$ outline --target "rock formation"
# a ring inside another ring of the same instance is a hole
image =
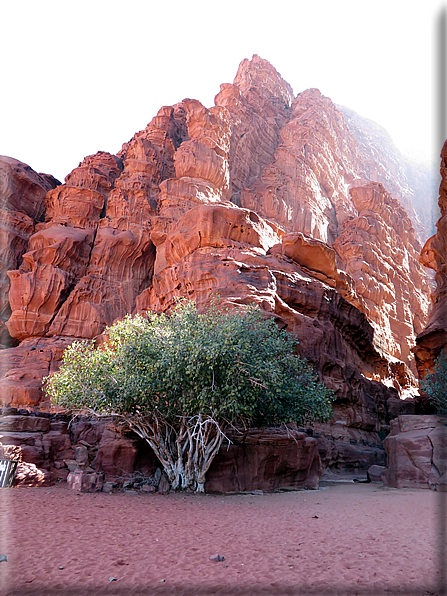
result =
[[[399,197],[399,201],[409,216],[418,235],[418,240],[424,242],[427,237],[432,234],[435,218],[434,200],[437,192],[438,179],[434,168],[417,164],[402,155],[396,147],[386,130],[374,122],[360,116],[352,110],[343,106],[337,105],[337,109],[341,112],[350,132],[358,144],[358,149],[365,172],[365,176],[368,180],[381,183],[394,198]]]
[[[395,199],[391,197],[379,183],[370,183],[364,186],[354,187],[350,190],[351,199],[358,215],[344,221],[338,237],[332,244],[342,260],[344,270],[353,278],[355,285],[355,292],[362,302],[359,308],[364,311],[376,329],[388,352],[395,358],[406,363],[416,373],[411,350],[415,343],[416,334],[422,331],[426,318],[428,307],[428,281],[418,262],[420,246],[415,238],[410,221],[404,210]],[[401,386],[408,384],[402,378]]]
[[[441,151],[441,180],[438,203],[441,215],[436,225],[437,229],[436,234],[428,239],[423,248],[420,257],[420,262],[425,266],[435,271],[436,288],[431,296],[432,303],[427,325],[420,333],[416,339],[417,344],[414,350],[417,365],[420,377],[424,378],[427,370],[432,370],[436,359],[447,345],[447,140]]]
[[[154,478],[154,491],[160,480],[160,463],[147,443],[132,432],[119,432],[112,418],[95,419],[80,417],[68,424],[70,417],[62,414],[42,413],[38,415],[5,407],[0,422],[0,456],[21,461],[14,485],[39,485],[59,479],[68,480],[69,473],[85,471],[87,476],[95,470],[105,475],[105,479],[121,485],[143,479]],[[282,488],[318,488],[321,471],[321,462],[317,446],[317,440],[293,428],[271,428],[266,430],[254,429],[228,433],[232,444],[226,445],[216,457],[207,473],[206,492],[224,492],[262,490],[269,491]]]
[[[16,269],[20,265],[23,254],[27,251],[29,239],[35,230],[35,226],[41,219],[45,211],[45,195],[60,183],[50,175],[38,174],[28,166],[14,159],[1,156],[0,161],[0,330],[2,347],[14,344],[5,326],[5,322],[9,319],[11,312],[8,296],[10,284],[7,275],[7,271]]]
[[[206,108],[197,100],[186,99],[171,107],[163,107],[145,129],[135,135],[116,156],[101,152],[86,158],[61,184],[46,194],[41,220],[27,232],[30,237],[21,257],[9,266],[11,316],[6,324],[10,335],[19,345],[0,352],[3,377],[0,381],[3,403],[45,407],[39,387],[41,378],[56,368],[64,347],[75,338],[97,339],[108,325],[128,312],[167,311],[180,295],[204,305],[217,292],[225,303],[238,307],[254,302],[299,337],[299,353],[308,358],[337,396],[333,425],[319,429],[331,442],[326,445],[327,462],[338,463],[336,440],[344,426],[342,441],[350,441],[360,448],[349,458],[353,466],[364,442],[370,443],[372,456],[364,465],[383,464],[378,432],[386,429],[391,415],[398,413],[399,396],[409,396],[416,386],[411,348],[425,323],[429,279],[418,262],[419,246],[411,223],[400,204],[408,199],[371,180],[372,163],[366,160],[341,111],[315,88],[294,96],[291,88],[268,62],[256,56],[241,63],[233,84],[222,85],[212,108]]]
[[[384,441],[384,445],[387,453],[387,468],[382,478],[385,484],[394,488],[423,488],[447,492],[447,418],[435,415],[409,416],[402,415],[391,421],[391,431]]]

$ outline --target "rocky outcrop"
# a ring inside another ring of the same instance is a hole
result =
[[[38,407],[48,409],[51,405],[45,402],[42,392],[42,380],[51,373],[58,370],[64,351],[74,339],[60,337],[58,338],[31,338],[23,341],[18,347],[5,349],[0,351],[0,369],[1,373],[0,384],[1,401],[14,407],[24,405],[31,408]]]
[[[50,474],[45,470],[39,469],[35,464],[24,461],[23,456],[23,451],[20,446],[12,445],[2,445],[0,442],[0,458],[1,464],[0,468],[4,474],[9,474],[8,482],[2,484],[3,487],[12,485],[17,487],[28,486],[42,486],[51,482]],[[1,480],[5,480],[4,476]]]
[[[410,218],[419,240],[423,242],[432,232],[435,216],[434,200],[437,192],[437,180],[436,173],[432,168],[417,163],[402,155],[385,129],[376,123],[361,116],[345,106],[337,105],[337,109],[342,113],[346,124],[350,132],[358,144],[358,149],[364,170],[364,177],[373,182],[381,183],[394,198],[398,197],[401,204]]]
[[[241,436],[231,435],[232,444],[223,446],[212,463],[207,475],[205,486],[206,492],[227,492],[263,490],[267,492],[279,489],[317,489],[322,471],[317,445],[317,440],[308,436],[304,433],[282,428],[269,428],[264,430],[250,429]]]
[[[333,246],[343,263],[343,268],[354,281],[355,292],[361,299],[359,307],[373,324],[380,339],[391,356],[412,368],[412,373],[417,374],[411,350],[415,343],[416,334],[422,331],[428,309],[429,281],[418,261],[418,256],[421,248],[415,237],[411,223],[403,208],[385,190],[381,184],[373,182],[363,186],[353,187],[350,191],[352,202],[357,212],[357,216],[346,219]],[[400,380],[402,386],[412,387],[409,370],[407,370],[408,381]]]
[[[395,488],[423,488],[442,491],[447,490],[447,418],[435,415],[419,415],[417,416],[399,416],[391,422],[391,432],[383,442],[387,455],[387,468],[382,478],[387,486]]]
[[[241,206],[241,192],[261,175],[263,168],[272,162],[279,142],[279,133],[289,118],[290,106],[293,99],[293,90],[282,78],[269,62],[256,55],[250,61],[246,59],[241,62],[233,84],[222,84],[215,100],[216,105],[226,108],[231,118],[231,132],[229,156],[230,168],[230,182],[228,192],[228,198],[237,205]]]
[[[82,488],[79,484],[83,479],[81,472],[85,472],[85,480],[96,479],[94,472],[104,475],[106,481],[121,485],[157,479],[156,486],[160,480],[161,474],[156,469],[162,467],[148,444],[132,432],[119,430],[112,418],[95,419],[84,417],[75,418],[68,426],[69,417],[62,414],[33,414],[12,408],[4,409],[0,421],[0,454],[13,451],[11,458],[20,460],[21,464],[16,481],[17,485],[39,485],[60,479],[67,480],[71,472],[73,487]],[[230,492],[260,490],[318,488],[321,471],[321,463],[317,446],[317,440],[292,428],[268,428],[229,433],[231,445],[224,444],[207,473],[206,492]]]
[[[431,306],[427,326],[419,333],[414,350],[417,365],[420,377],[424,378],[427,371],[433,369],[435,361],[447,344],[447,140],[441,152],[441,182],[438,203],[441,215],[436,225],[437,229],[436,234],[428,239],[421,252],[420,261],[423,265],[435,271],[436,288],[431,296]]]
[[[132,433],[123,434],[114,428],[112,418],[94,419],[79,416],[71,421],[69,416],[62,414],[36,413],[10,408],[4,410],[0,419],[0,449],[17,449],[20,455],[20,460],[29,465],[33,465],[43,472],[46,481],[66,480],[69,473],[75,470],[98,471],[105,474],[106,479],[118,481],[133,475],[150,476],[160,464],[148,444]]]
[[[129,312],[169,311],[177,297],[189,297],[202,306],[217,292],[223,302],[237,308],[253,302],[299,338],[299,353],[308,359],[337,397],[334,422],[328,432],[333,439],[325,461],[334,466],[344,457],[333,445],[349,440],[338,432],[337,421],[366,435],[351,436],[380,450],[379,432],[387,430],[390,417],[398,413],[399,397],[409,395],[415,386],[411,349],[415,334],[425,327],[427,278],[417,261],[418,246],[410,222],[398,202],[404,201],[397,186],[393,199],[380,184],[369,184],[373,163],[365,158],[341,111],[315,88],[294,96],[291,88],[268,62],[256,56],[241,63],[233,84],[222,85],[212,108],[205,108],[198,100],[186,99],[171,107],[164,106],[146,128],[135,135],[116,156],[102,152],[88,157],[66,178],[65,183],[47,193],[39,221],[31,231],[25,253],[9,271],[11,316],[6,323],[11,337],[20,345],[0,353],[4,375],[0,382],[3,402],[36,407],[43,398],[38,388],[40,379],[55,369],[63,348],[76,338],[98,339],[106,327]],[[382,455],[375,452],[360,465],[380,464]]]
[[[278,144],[271,162],[264,167],[258,177],[241,191],[241,206],[255,210],[262,216],[274,221],[288,231],[300,231],[307,235],[331,244],[337,235],[338,222],[355,212],[348,194],[349,185],[359,177],[359,162],[356,145],[345,124],[342,116],[336,109],[329,98],[324,97],[317,89],[310,89],[300,94],[293,100],[288,119],[279,131]]]
[[[0,335],[2,347],[16,344],[9,334],[4,323],[9,319],[11,312],[8,296],[10,283],[6,273],[10,270],[15,270],[20,265],[23,254],[27,251],[29,239],[35,230],[35,226],[43,217],[45,209],[45,197],[48,191],[54,188],[59,182],[51,176],[37,173],[28,166],[14,159],[0,156]]]
[[[18,270],[9,271],[8,275],[11,281],[10,300],[12,313],[7,325],[11,336],[19,340],[46,336],[59,309],[73,290],[80,279],[85,276],[93,247],[99,220],[105,205],[111,187],[120,170],[120,159],[100,151],[96,156],[88,156],[66,179],[66,183],[49,192],[46,198],[46,222],[38,225],[36,233],[30,238],[29,247]]]

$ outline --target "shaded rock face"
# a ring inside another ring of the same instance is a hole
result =
[[[136,473],[142,476],[150,476],[160,465],[154,453],[147,443],[132,433],[122,434],[115,431],[111,419],[95,419],[79,417],[70,422],[70,418],[64,415],[47,413],[33,414],[26,411],[11,408],[0,417],[0,449],[16,448],[20,453],[20,459],[25,463],[44,471],[46,480],[66,480],[69,472],[76,469],[85,470],[96,470],[105,474],[106,479],[123,479]]]
[[[65,183],[47,192],[38,222],[32,230],[24,253],[8,271],[10,282],[8,332],[18,346],[2,352],[2,402],[45,407],[38,380],[57,368],[62,348],[75,338],[98,339],[108,324],[130,312],[168,311],[178,297],[189,297],[203,307],[213,293],[219,293],[223,302],[238,309],[253,302],[299,338],[299,353],[310,360],[324,382],[336,392],[335,419],[369,434],[386,429],[400,395],[409,395],[416,384],[411,350],[415,334],[425,327],[428,279],[417,260],[419,249],[412,227],[400,204],[407,200],[398,194],[392,198],[381,184],[370,184],[371,162],[366,163],[342,112],[315,88],[294,96],[291,88],[268,62],[256,56],[241,63],[233,84],[224,84],[210,109],[189,98],[173,106],[162,108],[145,129],[135,134],[116,156],[102,152],[88,157],[66,177]]]
[[[428,370],[432,370],[436,359],[447,345],[447,140],[441,152],[441,180],[438,203],[441,215],[436,225],[437,229],[436,234],[428,239],[423,248],[420,255],[420,262],[426,267],[435,271],[436,288],[431,296],[431,307],[426,327],[419,333],[414,350],[419,376],[424,378]]]
[[[428,415],[408,416],[402,415],[391,421],[391,432],[383,442],[387,455],[387,468],[382,478],[385,484],[394,488],[428,488],[445,492],[447,488],[447,418],[435,415]]]
[[[157,470],[161,465],[149,445],[132,432],[117,432],[113,419],[74,418],[69,425],[69,417],[59,414],[35,415],[11,408],[0,417],[0,455],[10,452],[11,458],[20,459],[21,464],[17,476],[16,485],[39,485],[60,479],[71,482],[76,474],[85,472],[87,480],[94,471],[104,475],[106,481],[113,481],[122,484],[130,478],[141,479],[155,478],[157,485],[161,475]],[[251,429],[242,433],[232,433],[228,436],[232,442],[228,449],[225,443],[207,473],[206,492],[224,492],[262,490],[318,488],[322,469],[316,439],[294,429],[270,428],[265,430]]]
[[[303,433],[294,431],[288,432],[282,428],[269,428],[264,430],[250,429],[241,437],[231,436],[232,444],[227,447],[224,443],[207,473],[205,488],[206,492],[226,492],[262,490],[267,492],[278,489],[318,489],[322,469],[316,440]]]

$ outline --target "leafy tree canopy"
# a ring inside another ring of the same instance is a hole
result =
[[[205,312],[199,313],[193,302],[180,301],[170,315],[151,313],[146,317],[128,315],[107,330],[108,341],[97,349],[88,341],[75,342],[66,349],[59,372],[44,379],[46,392],[54,403],[72,410],[86,410],[95,414],[115,414],[122,417],[132,429],[149,442],[163,464],[173,487],[193,485],[197,490],[203,490],[204,475],[221,444],[225,430],[229,424],[261,426],[295,421],[300,424],[316,420],[324,421],[330,418],[332,394],[318,379],[316,374],[305,360],[295,354],[296,340],[284,330],[280,330],[271,317],[267,318],[259,308],[252,306],[240,311],[228,311],[214,301]],[[188,462],[199,461],[198,452],[203,461],[189,479],[185,477]],[[170,457],[174,468],[169,475]]]
[[[426,375],[426,377],[421,384],[422,390],[427,393],[436,409],[437,413],[441,415],[447,415],[447,350],[445,349],[436,360],[434,370]]]

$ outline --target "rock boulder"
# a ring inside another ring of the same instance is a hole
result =
[[[387,468],[382,477],[385,484],[390,487],[397,488],[423,488],[436,490],[439,485],[444,487],[444,479],[447,472],[447,417],[432,415],[402,415],[391,421],[391,432],[385,439],[383,443],[387,454]]]

